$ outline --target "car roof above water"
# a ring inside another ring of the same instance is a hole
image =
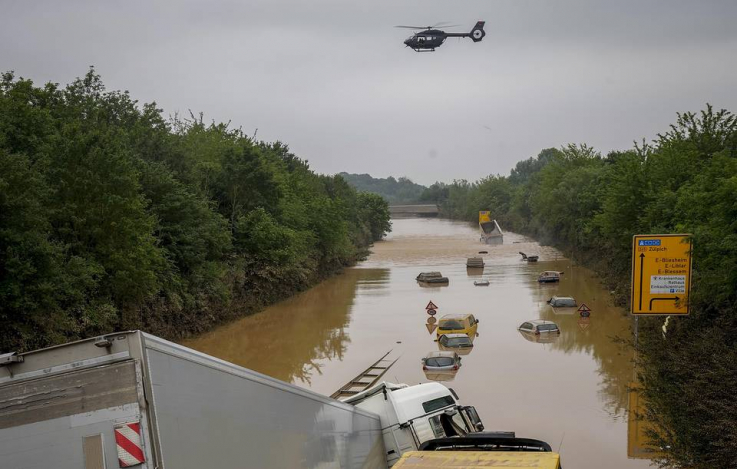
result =
[[[432,351],[432,352],[427,353],[426,358],[439,358],[441,357],[456,358],[457,354],[456,352],[452,351]],[[453,334],[454,335],[459,335],[459,334]],[[461,335],[466,335],[464,334],[460,334]]]
[[[552,321],[544,320],[537,319],[537,320],[524,321],[527,322],[528,322],[534,325],[540,325],[549,324],[556,325],[557,328],[557,324],[556,323]]]
[[[465,319],[469,316],[471,316],[470,312],[469,314],[450,314],[444,315],[439,319],[442,320],[461,320]]]
[[[467,334],[463,333],[454,333],[452,334],[444,334],[445,337],[449,339],[456,338],[463,338],[461,337],[469,338],[469,336]]]

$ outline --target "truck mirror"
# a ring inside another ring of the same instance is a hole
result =
[[[483,426],[481,420],[474,406],[467,406],[469,407],[465,407],[466,413],[469,419],[475,428],[478,428],[480,425],[483,429]]]

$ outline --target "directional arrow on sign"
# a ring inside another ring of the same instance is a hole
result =
[[[657,298],[653,298],[650,300],[649,309],[652,310],[654,301],[674,301],[677,303],[681,298],[677,296],[673,297]]]
[[[645,256],[643,252],[640,255],[640,267],[639,296],[639,310],[642,310],[642,298],[644,270],[644,260]]]

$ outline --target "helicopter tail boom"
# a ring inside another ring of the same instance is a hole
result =
[[[467,33],[445,33],[445,37],[466,37],[471,38],[473,42],[479,42],[483,39],[486,34],[484,30],[485,21],[478,21],[471,31]]]

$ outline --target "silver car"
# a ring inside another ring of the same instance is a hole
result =
[[[461,365],[461,357],[456,352],[450,351],[436,351],[428,353],[426,357],[422,359],[423,369],[425,371],[445,371],[458,370]]]
[[[553,296],[547,301],[552,307],[563,308],[576,307],[578,306],[576,301],[573,297]]]
[[[473,346],[473,341],[467,334],[463,333],[454,333],[452,334],[444,334],[439,337],[438,342],[442,350],[446,351],[449,349],[463,349],[470,350]]]
[[[560,330],[557,324],[551,321],[543,320],[533,320],[527,321],[521,324],[518,328],[520,332],[532,334],[536,335],[547,334],[560,334]]]

